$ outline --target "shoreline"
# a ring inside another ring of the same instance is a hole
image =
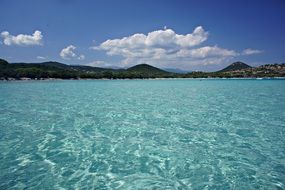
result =
[[[199,80],[285,80],[285,77],[240,77],[224,78],[214,77],[211,77],[207,78],[132,78],[134,79],[127,78],[123,79],[117,78],[119,79],[107,78],[102,78],[98,79],[92,78],[79,78],[75,79],[73,78],[69,79],[53,78],[44,78],[38,79],[26,78],[14,79],[16,78],[0,79],[0,83],[2,80],[3,82],[20,81],[70,81],[75,80],[73,81],[78,81],[89,80],[87,81],[96,80],[100,81],[123,80],[177,80],[181,79]]]

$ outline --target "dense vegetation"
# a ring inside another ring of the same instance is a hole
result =
[[[16,63],[10,64],[4,60],[0,59],[0,78],[3,79],[13,78],[14,79],[21,79],[25,78],[38,79],[53,78],[70,79],[89,78],[98,79],[102,78],[115,79],[122,79],[131,78],[129,79],[138,78],[156,78],[179,77],[174,73],[170,73],[148,65],[144,64],[138,65],[125,70],[123,69],[114,69],[102,68],[86,66],[74,66],[67,65],[60,63],[55,62],[33,63]]]
[[[146,64],[142,64],[126,69],[114,69],[84,66],[65,65],[61,63],[55,62],[33,63],[10,63],[0,58],[0,79],[4,80],[21,79],[46,79],[50,78],[67,79],[99,79],[103,78],[112,79],[130,79],[161,78],[204,78],[215,77],[221,78],[244,77],[285,77],[285,64],[270,64],[254,68],[240,62],[232,64],[223,70],[215,72],[194,72],[183,74],[168,72]]]

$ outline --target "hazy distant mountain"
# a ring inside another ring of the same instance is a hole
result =
[[[237,71],[243,69],[251,68],[252,67],[242,62],[235,62],[233,63],[220,71],[221,72]]]

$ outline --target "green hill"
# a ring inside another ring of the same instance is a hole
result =
[[[45,62],[39,63],[38,64],[50,67],[53,67],[61,69],[69,69],[70,66],[62,63],[50,61],[49,62]]]
[[[251,68],[252,67],[242,62],[235,62],[233,63],[220,71],[220,72],[224,72],[237,71],[239,70]]]
[[[8,63],[6,60],[2,59],[0,59],[0,65],[7,65]]]
[[[80,71],[91,72],[104,72],[108,71],[115,72],[120,71],[120,70],[108,68],[102,68],[98,67],[86,66],[74,65],[69,67],[72,68],[74,70]]]
[[[169,72],[163,70],[147,64],[138,64],[140,65],[136,65],[127,69],[127,71],[140,73],[155,74],[168,74]]]
[[[174,77],[178,75],[170,72],[168,72],[163,70],[147,64],[138,64],[140,65],[136,65],[132,67],[131,67],[124,71],[124,74],[130,75],[132,79],[133,78],[163,78]]]
[[[76,71],[91,72],[100,72],[109,71],[113,71],[113,69],[104,68],[88,66],[80,65],[68,65],[61,63],[57,62],[53,62],[52,61],[48,62],[38,63],[41,65],[52,67],[56,67],[56,68],[68,70],[72,71]]]

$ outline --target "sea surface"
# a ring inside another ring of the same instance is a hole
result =
[[[285,189],[285,80],[225,80],[174,79],[170,80],[128,80],[30,81],[0,82],[0,189],[132,189],[199,189]]]

